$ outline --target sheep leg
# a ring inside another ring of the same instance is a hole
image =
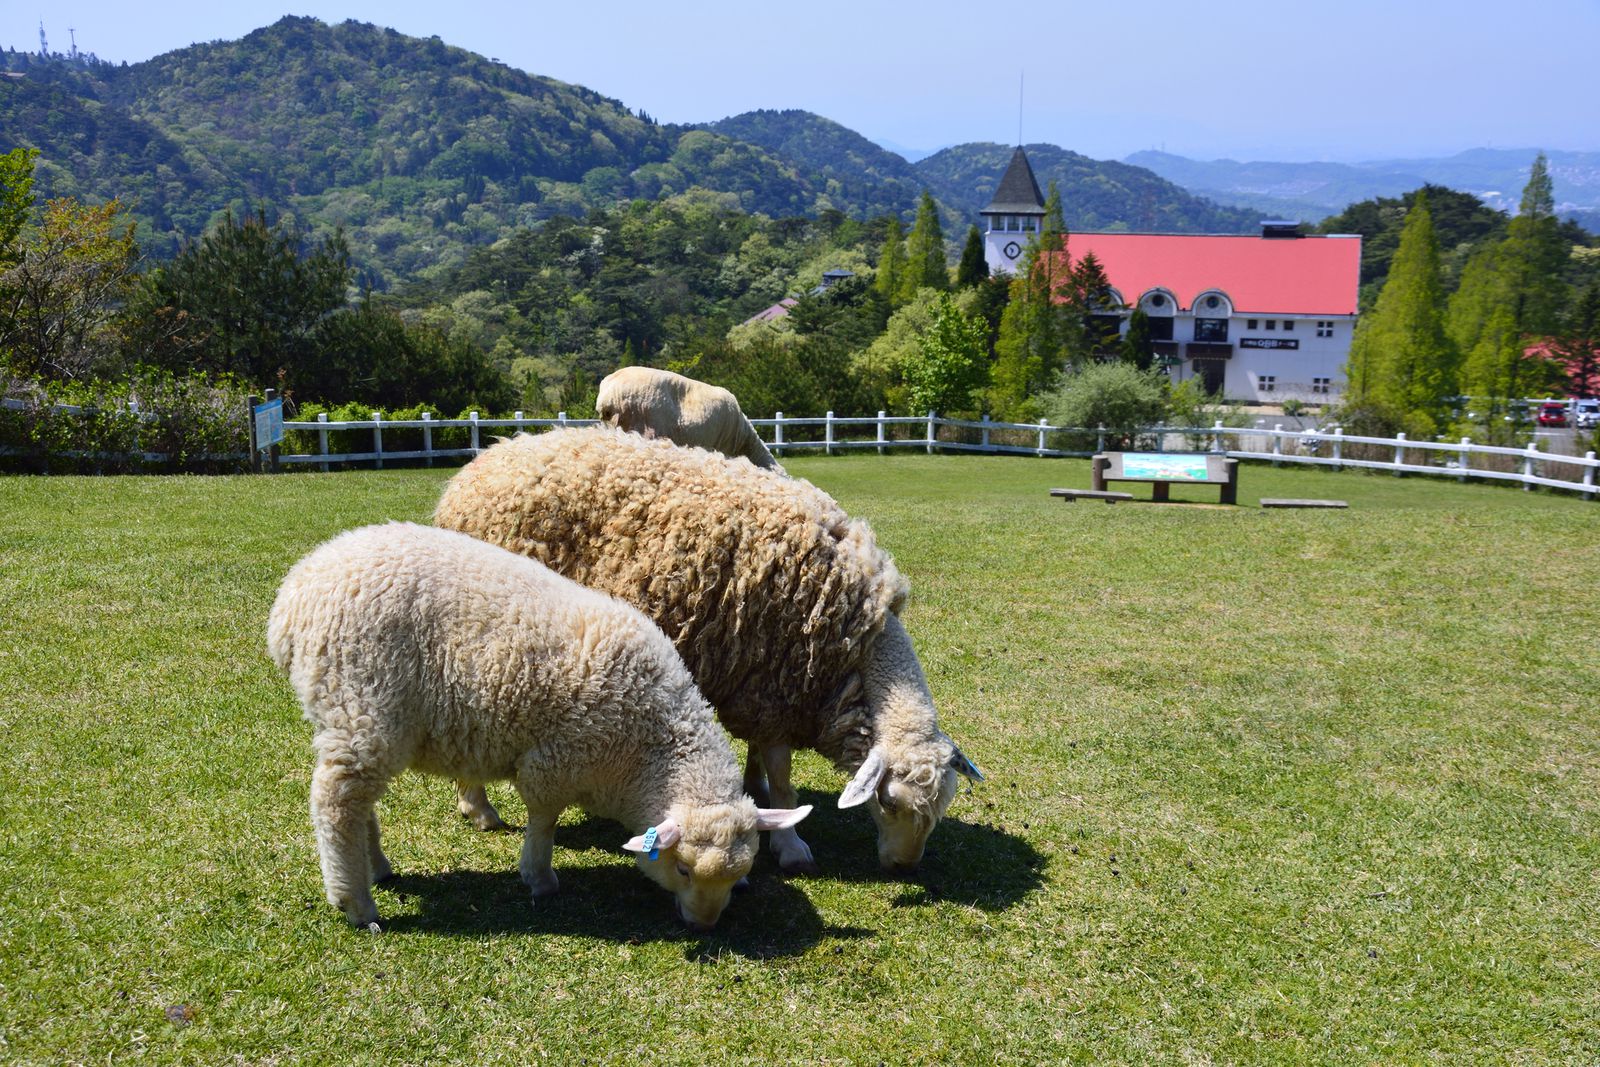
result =
[[[380,884],[389,881],[395,877],[391,863],[381,849],[379,823],[375,808],[367,821],[367,846],[374,884]]]
[[[480,831],[501,831],[509,828],[487,797],[485,786],[480,783],[470,783],[458,780],[456,784],[458,800],[458,812]]]
[[[764,768],[759,748],[752,744],[748,749],[743,784],[745,792],[760,806],[770,806]]]
[[[387,783],[354,765],[350,753],[324,750],[314,771],[311,794],[311,812],[318,843],[327,901],[340,909],[351,923],[361,928],[378,921],[378,914],[370,889],[373,873],[373,854],[377,849],[374,808]]]
[[[791,751],[787,746],[778,745],[762,748],[761,757],[766,769],[771,806],[779,808],[792,808],[798,805],[798,796],[790,781]],[[810,849],[793,828],[770,831],[769,844],[777,858],[780,869],[785,873],[813,875],[820,873]]]
[[[524,755],[518,764],[515,785],[527,809],[527,820],[519,865],[520,875],[535,899],[555,893],[560,886],[552,864],[555,825],[566,803],[549,795],[550,771],[536,751]]]

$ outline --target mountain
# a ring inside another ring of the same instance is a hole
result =
[[[701,188],[715,194],[719,205],[774,217],[819,216],[833,209],[860,220],[896,211],[909,218],[924,184],[940,199],[951,240],[959,241],[1009,159],[1009,150],[993,144],[945,149],[914,164],[834,122],[802,111],[756,111],[700,126],[664,125],[590,89],[519,71],[433,38],[421,39],[364,23],[289,17],[241,38],[191,46],[133,65],[5,52],[0,60],[0,151],[19,145],[38,148],[35,195],[122,200],[137,222],[141,248],[163,258],[229,210],[237,214],[262,207],[315,233],[343,227],[365,279],[379,286],[437,274],[464,262],[469,251],[548,218]],[[1219,209],[1137,167],[1094,161],[1052,146],[1032,146],[1041,181],[1061,180],[1068,220],[1077,227],[1243,230],[1255,221],[1249,213]]]
[[[1061,196],[1064,218],[1070,230],[1125,230],[1183,233],[1243,233],[1258,229],[1260,213],[1221,205],[1198,196],[1143,167],[1112,161],[1099,161],[1050,144],[1031,144],[1024,146],[1041,189],[1056,181]],[[973,143],[946,148],[914,164],[915,174],[942,202],[971,219],[988,204],[1015,148],[995,143]]]
[[[1161,152],[1145,151],[1128,156],[1124,162],[1144,167],[1200,195],[1222,202],[1278,212],[1310,221],[1341,211],[1354,202],[1382,197],[1392,198],[1431,183],[1474,195],[1494,209],[1514,212],[1538,148],[1522,149],[1476,149],[1437,159],[1395,159],[1353,164],[1320,162],[1302,163],[1240,162],[1229,160],[1198,161]],[[1600,152],[1547,151],[1559,215],[1575,218],[1591,230],[1600,218]]]

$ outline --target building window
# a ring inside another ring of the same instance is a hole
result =
[[[1292,332],[1294,329],[1294,320],[1286,320],[1283,321],[1283,330],[1287,332]]]
[[[1330,390],[1331,379],[1327,377],[1313,377],[1311,390],[1313,394],[1328,394]]]
[[[1270,393],[1275,391],[1275,376],[1271,375],[1262,375],[1258,377],[1258,383],[1259,391],[1263,393]]]
[[[1224,318],[1195,318],[1194,323],[1194,340],[1198,342],[1226,342],[1228,338],[1228,320]]]
[[[1149,303],[1151,307],[1159,308],[1164,306],[1166,302],[1166,297],[1162,294],[1158,293],[1153,295],[1149,299]]]
[[[1269,331],[1274,331],[1277,327],[1277,320],[1265,320],[1265,329]]]
[[[1030,216],[1023,219],[1023,230],[1027,232],[1036,232],[1038,229],[1039,219]]]
[[[1324,321],[1320,320],[1316,322],[1316,336],[1320,338],[1327,338],[1333,336],[1334,323],[1331,321]]]
[[[1173,341],[1173,327],[1174,319],[1169,316],[1151,316],[1149,320],[1150,338],[1154,341]]]
[[[1253,331],[1257,329],[1259,320],[1253,318],[1247,320],[1247,329]]]

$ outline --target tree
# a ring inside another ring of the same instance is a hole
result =
[[[1162,421],[1165,413],[1167,378],[1162,372],[1141,370],[1121,362],[1087,364],[1068,371],[1055,391],[1046,398],[1045,407],[1052,422],[1057,425],[1093,429],[1102,426],[1118,439],[1115,447],[1131,447],[1136,430]]]
[[[1360,320],[1350,351],[1347,375],[1350,385],[1347,401],[1388,415],[1397,428],[1415,434],[1430,435],[1443,426],[1448,399],[1456,393],[1456,351],[1445,329],[1443,290],[1440,275],[1439,252],[1426,194],[1418,194],[1408,212],[1400,242],[1374,310]]]
[[[33,160],[39,154],[35,149],[17,148],[0,155],[0,265],[15,261],[16,253],[14,245],[32,209]]]
[[[918,289],[926,287],[942,291],[949,289],[949,279],[943,235],[936,204],[931,194],[925,189],[921,195],[915,221],[908,239],[908,267],[901,291],[901,299],[909,299]]]
[[[1154,362],[1154,348],[1148,314],[1141,308],[1135,308],[1130,314],[1128,328],[1119,348],[1119,357],[1122,362],[1129,364],[1142,371],[1151,369]]]
[[[963,289],[975,287],[988,278],[989,274],[983,237],[976,225],[971,225],[969,229],[957,273],[956,286]]]
[[[1042,229],[1019,263],[1021,270],[1010,282],[1009,301],[1000,319],[992,377],[991,408],[1007,419],[1028,420],[1036,417],[1038,402],[1034,399],[1052,384],[1065,362],[1065,338],[1068,324],[1056,296],[1069,279],[1070,265],[1064,253],[1066,234],[1061,221],[1060,196],[1055,182],[1050,183]]]
[[[880,253],[875,282],[875,288],[890,304],[899,303],[908,272],[903,227],[898,217],[890,217],[884,244]]]
[[[1589,285],[1573,303],[1560,333],[1551,344],[1551,354],[1564,365],[1570,391],[1578,397],[1592,397],[1600,395],[1600,281]]]
[[[324,319],[345,306],[352,275],[348,247],[340,232],[309,247],[298,228],[268,222],[263,211],[237,221],[230,211],[216,228],[183,248],[169,264],[153,272],[132,302],[132,350],[146,352],[154,363],[174,369],[193,367],[209,372],[232,373],[251,383],[292,388],[296,377],[307,371],[316,357],[315,332]]]
[[[24,376],[51,379],[84,379],[115,370],[116,342],[113,317],[132,287],[138,252],[133,236],[134,224],[123,216],[121,203],[114,200],[102,206],[86,206],[69,197],[48,202],[38,232],[21,243],[13,264],[0,273],[0,351],[9,351],[14,370]]]
[[[961,312],[948,293],[941,293],[932,328],[921,338],[920,357],[912,361],[906,370],[910,415],[928,411],[964,412],[974,408],[973,396],[984,384],[986,365],[986,328],[981,318]]]

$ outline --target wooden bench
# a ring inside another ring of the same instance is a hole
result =
[[[1238,461],[1216,453],[1157,453],[1111,452],[1094,455],[1091,462],[1092,487],[1096,491],[1105,491],[1109,482],[1147,482],[1152,484],[1152,500],[1158,502],[1168,501],[1170,484],[1210,484],[1219,487],[1221,504],[1237,504],[1237,475]]]
[[[1347,502],[1340,500],[1301,498],[1260,498],[1260,504],[1261,508],[1306,508],[1313,509],[1322,508],[1343,509],[1348,507]]]
[[[1112,491],[1059,488],[1053,488],[1049,492],[1052,497],[1058,497],[1069,503],[1080,498],[1098,499],[1103,500],[1108,504],[1112,504],[1120,500],[1130,500],[1134,498],[1131,493]]]

